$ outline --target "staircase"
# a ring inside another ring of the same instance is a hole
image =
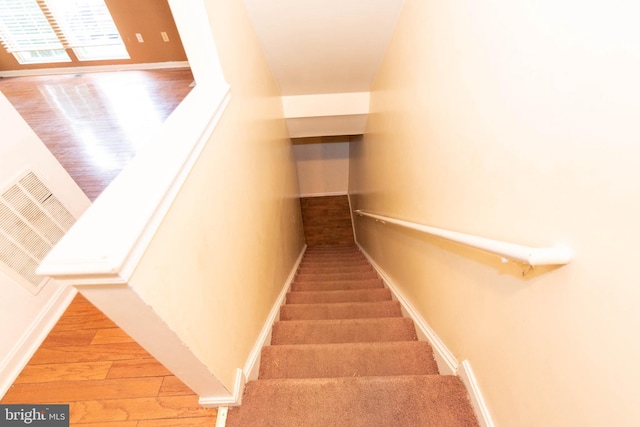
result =
[[[280,320],[273,325],[271,345],[263,348],[258,380],[246,384],[242,406],[229,409],[226,426],[293,426],[351,427],[392,426],[478,426],[465,389],[458,377],[439,375],[430,344],[418,341],[413,320],[403,317],[399,303],[391,300],[391,294],[361,252],[354,246],[318,246],[308,248],[280,314]]]

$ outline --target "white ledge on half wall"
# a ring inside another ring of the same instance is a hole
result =
[[[462,233],[429,226],[381,215],[361,210],[356,210],[355,213],[359,215],[369,217],[383,223],[388,223],[411,229],[459,243],[499,255],[504,258],[502,262],[515,261],[527,264],[531,266],[550,265],[564,265],[569,263],[572,259],[573,254],[570,248],[559,246],[536,248]]]
[[[71,285],[110,284],[126,284],[152,237],[224,111],[230,99],[230,88],[224,81],[217,86],[197,85],[169,117],[157,135],[153,150],[145,150],[135,157],[104,191],[47,256],[38,268],[38,274],[49,276]]]
[[[352,93],[316,94],[312,95],[282,96],[282,102],[284,114],[291,138],[298,138],[318,136],[355,135],[364,133],[369,110],[370,92],[355,92]]]

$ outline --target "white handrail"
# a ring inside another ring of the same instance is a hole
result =
[[[519,261],[533,266],[544,265],[561,265],[568,264],[572,259],[573,254],[570,248],[559,246],[539,248],[530,247],[457,232],[428,226],[376,214],[361,210],[355,210],[356,214],[373,218],[383,223],[390,223],[450,240],[499,255],[505,260]]]

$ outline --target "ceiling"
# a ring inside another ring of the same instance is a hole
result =
[[[379,67],[397,21],[404,0],[244,0],[248,11],[261,42],[268,62],[284,96],[368,92]]]

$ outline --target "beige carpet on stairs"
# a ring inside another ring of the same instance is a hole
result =
[[[259,379],[246,385],[241,407],[230,408],[226,425],[230,427],[269,426],[280,427],[319,426],[372,427],[408,426],[449,427],[478,425],[463,385],[458,377],[440,375],[429,343],[418,341],[413,321],[403,317],[399,304],[391,299],[391,295],[361,252],[354,246],[312,246],[307,249],[278,321],[273,325],[271,345],[262,349]]]

